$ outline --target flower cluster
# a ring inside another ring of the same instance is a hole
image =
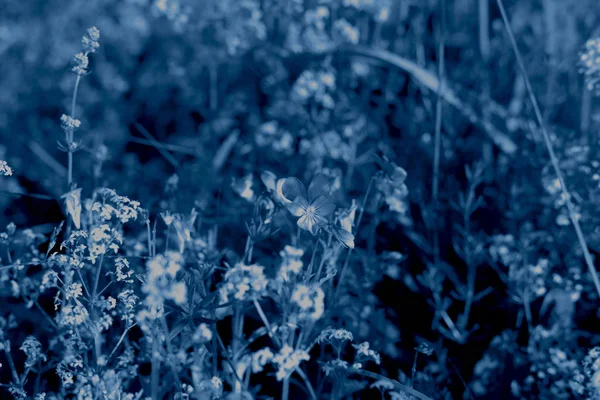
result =
[[[299,349],[295,349],[286,344],[282,347],[280,351],[272,357],[272,362],[277,365],[278,369],[276,375],[277,380],[280,381],[287,377],[304,361],[310,360],[310,356],[305,350]]]
[[[110,221],[114,217],[121,223],[126,223],[132,220],[136,220],[141,210],[139,207],[140,203],[137,201],[131,200],[127,197],[118,195],[114,190],[106,188],[99,189],[95,195],[101,199],[93,201],[87,203],[86,206],[98,216],[103,221]]]
[[[282,154],[289,155],[293,154],[294,150],[294,136],[290,132],[280,125],[279,121],[273,120],[264,123],[259,126],[255,133],[255,140],[258,146],[263,147],[269,146],[271,148],[275,151]]]
[[[381,163],[384,173],[379,175],[379,176],[376,180],[376,187],[383,197],[385,202],[391,211],[402,214],[406,212],[408,207],[407,203],[408,189],[405,183],[407,175],[406,171],[397,165],[384,159]]]
[[[591,348],[583,361],[583,371],[577,373],[574,377],[571,386],[575,393],[582,395],[587,394],[588,398],[592,399],[600,397],[600,347]]]
[[[299,309],[298,317],[302,320],[306,319],[315,321],[322,317],[324,310],[324,301],[325,295],[322,289],[318,286],[309,286],[302,284],[297,284],[291,296],[291,300]]]
[[[99,46],[100,31],[96,27],[92,27],[88,29],[86,34],[82,38],[83,50],[85,51],[76,54],[74,58],[75,66],[71,69],[79,76],[87,74],[88,70],[89,63],[88,54],[96,52]]]
[[[381,22],[386,22],[389,18],[392,4],[392,0],[343,0],[343,4],[348,7],[352,7],[358,10],[369,13],[374,17],[376,21]]]
[[[28,336],[24,341],[20,348],[25,354],[27,358],[25,364],[25,368],[30,368],[36,365],[40,361],[46,361],[46,356],[42,352],[42,347],[40,342],[33,336]]]
[[[9,176],[13,175],[13,171],[11,167],[9,166],[8,165],[6,161],[2,160],[0,160],[0,175]]]
[[[594,38],[587,41],[584,48],[580,54],[580,71],[584,74],[585,78],[586,88],[591,91],[596,92],[600,91],[600,39]]]
[[[247,265],[243,263],[239,263],[227,271],[224,276],[224,282],[219,291],[220,297],[222,303],[227,303],[232,296],[234,300],[244,301],[259,297],[263,295],[268,285],[268,281],[264,274],[264,267],[256,264],[251,265]]]
[[[138,319],[142,320],[147,318],[152,319],[162,316],[165,301],[170,300],[180,305],[185,302],[187,294],[187,289],[185,283],[177,280],[177,274],[181,269],[184,263],[181,253],[169,251],[164,254],[160,254],[148,261],[146,265],[147,269],[146,282],[141,289],[146,295],[145,303],[148,308],[142,311],[138,315]]]
[[[334,69],[324,69],[315,71],[307,70],[302,73],[295,82],[292,88],[292,99],[301,104],[314,104],[326,109],[333,109],[336,104],[332,95],[336,86],[336,75]]]
[[[292,276],[298,275],[301,271],[303,267],[302,257],[304,254],[304,250],[287,245],[280,251],[280,255],[282,258],[282,262],[278,274],[278,278],[284,281],[290,280]]]

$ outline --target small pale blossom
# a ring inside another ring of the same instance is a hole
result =
[[[0,160],[0,175],[9,176],[13,175],[13,171],[11,167],[9,166],[8,165],[6,161],[2,160]]]
[[[290,346],[286,344],[281,349],[277,355],[273,356],[272,362],[276,364],[278,368],[276,375],[277,380],[280,381],[287,377],[299,366],[302,361],[307,361],[311,358],[306,351],[301,349],[295,350]]]
[[[323,290],[318,286],[309,286],[302,284],[298,284],[293,291],[291,298],[292,302],[296,304],[300,310],[299,318],[305,319],[318,320],[324,314],[324,300],[325,296]]]

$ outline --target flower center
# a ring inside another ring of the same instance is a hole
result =
[[[312,218],[314,218],[314,216],[316,213],[316,208],[313,206],[309,206],[308,208],[307,206],[306,213],[307,217]]]

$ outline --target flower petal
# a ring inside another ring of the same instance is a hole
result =
[[[332,229],[333,232],[335,237],[345,246],[349,248],[353,249],[355,245],[354,242],[354,235],[344,229],[341,229],[336,228]]]
[[[312,202],[315,199],[322,195],[329,195],[332,187],[332,183],[330,178],[323,174],[319,173],[314,177],[309,186],[308,191],[308,200]]]
[[[291,214],[297,217],[298,217],[302,216],[306,214],[306,210],[309,206],[308,202],[307,201],[304,197],[298,195],[292,203],[287,206]]]
[[[326,217],[334,211],[336,207],[332,200],[327,196],[322,195],[317,198],[310,204],[315,207],[315,212],[318,216],[322,217]]]
[[[273,192],[276,191],[276,186],[277,178],[276,176],[273,172],[266,170],[261,173],[261,180],[268,190]]]
[[[282,194],[286,200],[293,201],[299,196],[306,197],[306,189],[303,183],[297,178],[293,177],[288,177],[290,178],[286,178],[282,185]]]
[[[308,215],[304,214],[298,219],[297,224],[300,228],[309,231],[314,235],[313,230],[315,228],[314,219]]]

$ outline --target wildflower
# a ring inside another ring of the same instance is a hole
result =
[[[82,284],[78,283],[71,283],[67,288],[65,292],[65,295],[67,300],[72,299],[70,298],[76,299],[82,295],[83,293],[82,288]]]
[[[362,343],[355,345],[353,343],[353,347],[357,350],[356,351],[357,356],[373,359],[376,363],[376,364],[380,364],[381,360],[380,355],[376,352],[374,350],[370,349],[370,346],[368,342],[362,342]]]
[[[133,279],[130,278],[134,273],[134,271],[130,269],[129,263],[127,259],[122,257],[115,258],[115,264],[117,281],[123,281],[129,283],[133,283]]]
[[[83,75],[87,73],[87,69],[89,64],[89,59],[87,55],[87,53],[80,53],[82,52],[75,54],[74,61],[75,61],[75,65],[72,69],[72,71],[79,75]]]
[[[253,184],[253,178],[252,174],[248,174],[242,178],[238,180],[232,179],[231,187],[239,196],[248,201],[253,201],[255,194],[252,188]]]
[[[331,186],[330,179],[322,174],[317,174],[311,182],[307,191],[304,185],[296,178],[292,177],[285,180],[282,187],[282,192],[285,198],[292,202],[288,205],[288,209],[294,216],[299,217],[297,224],[299,227],[310,232],[314,235],[318,232],[320,228],[328,223],[327,217],[335,211],[335,205],[329,196]]]
[[[252,373],[258,373],[263,371],[265,365],[273,359],[274,355],[269,348],[264,348],[252,354]]]
[[[334,32],[340,37],[340,41],[347,42],[353,44],[358,44],[360,36],[359,30],[354,26],[344,19],[341,19],[334,22]]]
[[[24,341],[20,349],[26,354],[27,358],[25,365],[28,368],[33,367],[38,361],[42,360],[46,361],[46,357],[41,351],[41,345],[39,341],[33,336],[28,336]]]
[[[169,251],[164,255],[160,254],[153,258],[147,262],[147,272],[146,283],[141,290],[149,295],[146,300],[147,305],[156,310],[161,308],[165,300],[171,300],[178,304],[183,304],[186,298],[186,285],[182,282],[177,282],[175,278],[183,263],[183,258],[180,253]]]
[[[64,198],[67,211],[76,228],[80,230],[81,224],[81,213],[82,209],[81,202],[81,188],[77,188],[61,196],[61,198]]]
[[[8,165],[6,161],[2,160],[0,160],[0,175],[9,176],[13,175],[13,171],[11,167],[9,166]]]
[[[302,257],[304,253],[304,250],[296,248],[292,246],[286,245],[280,253],[280,255],[283,259],[279,272],[279,278],[286,281],[290,279],[291,274],[299,274],[303,267]]]
[[[99,47],[99,43],[98,43],[100,36],[100,32],[95,26],[88,29],[86,34],[82,38],[82,43],[86,52],[90,53],[94,53]]]
[[[220,398],[223,390],[223,382],[218,376],[214,376],[210,379],[205,379],[201,381],[198,388],[200,393],[202,393],[202,398]]]
[[[167,210],[167,211],[159,213],[164,222],[169,228],[177,216],[171,213],[171,212]]]
[[[287,377],[299,366],[302,361],[307,361],[311,358],[306,351],[301,349],[295,350],[290,346],[286,344],[282,347],[280,351],[277,355],[273,356],[273,363],[278,364],[278,370],[276,373],[276,377],[278,381],[280,381]]]
[[[585,77],[586,88],[590,91],[598,92],[600,89],[600,38],[594,38],[587,41],[583,50],[580,54],[580,58],[579,63],[581,72]]]
[[[201,323],[197,328],[192,338],[195,343],[204,343],[208,342],[212,339],[213,335],[212,332],[209,327],[205,323]]]
[[[226,272],[224,278],[224,284],[220,289],[220,293],[222,301],[226,303],[231,295],[237,300],[245,300],[262,295],[266,289],[268,282],[264,274],[264,267],[257,265],[246,265],[242,263],[238,263]]]
[[[309,286],[302,284],[298,284],[295,288],[290,299],[301,309],[300,318],[305,319],[303,318],[317,320],[324,314],[324,291],[318,286]]]
[[[177,234],[177,237],[179,245],[179,252],[183,253],[185,249],[185,244],[192,240],[191,233],[195,231],[194,225],[198,214],[195,209],[192,209],[189,216],[183,216],[178,213],[173,223],[173,225]]]
[[[347,361],[346,361],[339,359],[333,359],[335,360],[328,361],[321,369],[325,372],[326,376],[329,376],[334,372],[341,370],[342,372],[350,367]],[[352,367],[356,368],[354,364]]]
[[[336,220],[336,224],[332,227],[331,231],[339,242],[345,246],[351,249],[355,247],[354,239],[355,238],[352,232],[354,224],[356,213],[357,206],[355,200],[353,200],[352,205],[349,209],[343,210],[338,213]]]
[[[86,308],[79,302],[75,299],[75,304],[67,305],[63,307],[59,316],[59,321],[61,325],[72,326],[77,326],[82,324],[89,318],[89,314]]]
[[[276,175],[270,171],[264,171],[261,175],[261,179],[263,183],[268,190],[272,195],[275,201],[276,201],[280,204],[287,205],[293,202],[289,200],[283,195],[282,188],[283,190],[283,185],[286,179],[282,178],[278,179]]]
[[[81,123],[80,120],[71,117],[63,113],[60,119],[61,121],[61,125],[64,130],[68,130],[71,131],[76,129],[80,127]]]
[[[352,341],[353,337],[352,333],[344,329],[337,329],[329,328],[322,331],[317,340],[319,343],[326,342],[331,342],[333,339],[341,341]]]
[[[434,349],[431,343],[424,341],[423,341],[414,349],[419,352],[428,356],[429,356],[434,353]]]
[[[406,212],[407,208],[406,198],[408,194],[408,189],[404,182],[407,176],[406,171],[402,168],[391,162],[384,157],[378,159],[379,164],[383,167],[384,173],[376,179],[376,187],[381,194],[383,195],[384,199],[391,211],[402,214]]]
[[[107,301],[107,306],[106,306],[108,310],[112,310],[112,309],[116,308],[117,302],[117,300],[112,297],[109,296],[106,301]]]

